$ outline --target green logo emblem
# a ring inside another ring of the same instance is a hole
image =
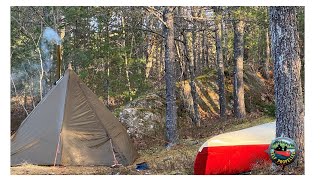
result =
[[[295,143],[292,139],[284,137],[280,137],[273,140],[270,145],[268,151],[270,157],[273,162],[278,165],[283,165],[283,166],[287,165],[291,163],[296,159],[298,151],[297,147]]]

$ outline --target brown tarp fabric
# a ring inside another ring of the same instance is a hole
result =
[[[64,76],[25,120],[11,140],[11,166],[23,163],[28,163],[42,165],[51,165],[55,164],[64,165],[105,165],[110,166],[118,163],[124,165],[132,164],[137,157],[137,153],[125,129],[117,119],[100,101],[95,95],[77,76],[72,70],[67,70]]]

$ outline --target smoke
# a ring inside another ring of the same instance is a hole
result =
[[[43,64],[43,68],[45,75],[42,80],[42,87],[43,91],[42,93],[44,97],[47,92],[48,92],[50,88],[49,84],[49,71],[51,70],[52,66],[52,56],[51,51],[53,43],[54,44],[61,45],[61,41],[60,37],[57,32],[53,29],[49,27],[46,27],[42,35],[41,42],[42,60]]]
[[[57,32],[53,29],[49,27],[46,27],[43,33],[43,34],[42,38],[46,40],[48,41],[46,42],[58,44],[59,45],[61,44],[61,40],[60,37]]]
[[[29,77],[34,77],[39,75],[40,65],[32,62],[29,60],[26,61],[28,62],[24,62],[17,67],[12,67],[11,74],[11,78],[15,81],[19,81],[27,79]]]
[[[13,69],[11,73],[11,76],[12,80],[16,82],[17,81],[23,80],[27,77],[27,73],[21,69],[22,70],[14,69]]]
[[[38,57],[34,59],[27,59],[22,63],[18,66],[12,67],[11,72],[11,79],[15,85],[19,95],[23,90],[29,91],[32,85],[32,93],[35,95],[39,94],[40,90],[40,75],[41,69],[39,61],[35,61]],[[50,87],[48,83],[49,79],[48,73],[52,67],[52,50],[53,44],[61,45],[61,41],[60,37],[56,31],[49,27],[45,27],[40,43],[41,54],[42,56],[41,60],[43,64],[43,68],[45,75],[41,80],[42,95],[44,96],[48,91]]]
[[[39,75],[40,65],[37,63],[33,62],[29,60],[25,60],[28,62],[23,62],[23,63],[16,67],[12,67],[11,72],[11,79],[15,85],[17,90],[17,93],[20,94],[25,90],[28,91],[28,87],[29,89],[32,84],[32,91],[33,95],[38,95],[39,91],[39,81],[36,81],[39,79]]]
[[[43,67],[46,74],[49,72],[52,66],[52,60],[50,52],[50,48],[52,44],[54,44],[61,45],[61,41],[60,37],[57,32],[53,29],[49,27],[46,27],[43,33],[41,41],[41,48],[43,55]]]

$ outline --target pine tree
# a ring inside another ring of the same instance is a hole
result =
[[[301,69],[301,62],[299,54],[300,49],[299,47],[295,7],[270,7],[270,20],[271,42],[271,47],[272,57],[274,61],[274,82],[276,109],[276,137],[284,136],[293,139],[302,153],[299,156],[297,163],[302,162],[303,164],[304,156],[304,105],[302,92],[300,71]]]
[[[236,118],[244,118],[246,114],[245,108],[244,93],[243,69],[243,65],[244,49],[243,45],[244,43],[244,30],[245,24],[243,20],[238,20],[233,23],[234,29],[234,79],[234,83],[233,81],[234,87],[234,113]]]
[[[166,135],[168,143],[167,146],[169,148],[177,143],[177,115],[176,100],[175,89],[175,54],[174,47],[175,49],[174,42],[174,24],[173,11],[173,7],[166,7],[163,12],[163,17],[164,23],[163,29],[165,40],[165,71],[166,93]]]

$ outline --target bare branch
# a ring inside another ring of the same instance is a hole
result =
[[[152,33],[159,36],[163,38],[165,38],[163,35],[150,29],[136,28],[136,30],[138,30]],[[174,40],[179,42],[183,43],[185,42],[175,37]]]
[[[50,26],[45,20],[34,7],[31,6],[31,7],[35,13],[39,16],[46,25],[46,26]]]
[[[15,17],[11,16],[12,19],[16,21],[23,30],[22,32],[21,30],[21,32],[32,40],[35,46],[37,46],[35,40],[34,39],[28,31],[29,30],[25,30],[27,29],[22,25],[21,24]]]
[[[175,16],[175,18],[182,18],[188,21],[188,19],[192,19],[200,21],[214,21],[214,19],[212,18],[199,17],[189,16]]]
[[[143,7],[145,10],[152,14],[156,17],[157,17],[159,21],[160,21],[167,27],[168,27],[166,23],[164,22],[162,16],[161,18],[161,13],[157,11],[154,7]]]

